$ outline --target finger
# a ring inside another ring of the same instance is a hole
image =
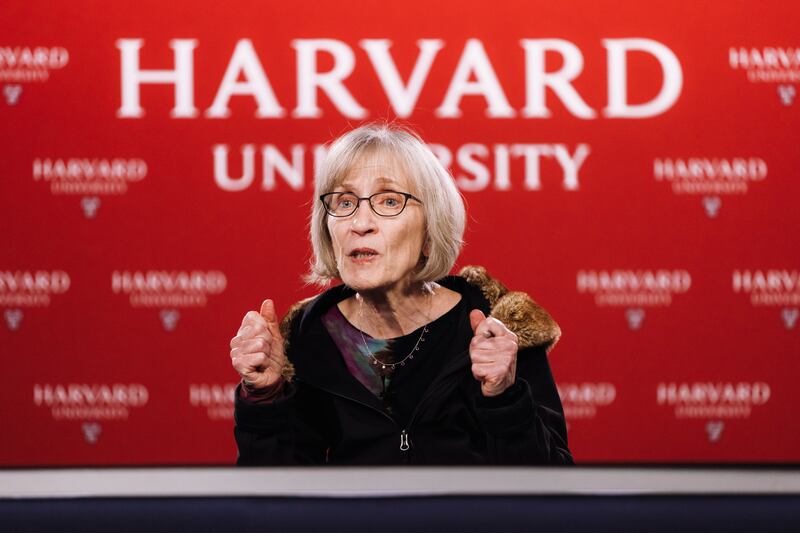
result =
[[[485,364],[473,363],[471,368],[473,376],[480,381],[484,381],[492,378],[499,374],[499,370],[496,364]]]
[[[267,356],[262,352],[256,353],[246,353],[240,354],[232,360],[233,366],[240,374],[244,372],[257,372],[262,373],[270,369],[279,375],[283,370],[284,362],[271,357]]]
[[[248,326],[243,326],[238,330],[237,335],[232,338],[230,344],[232,349],[245,340],[254,337],[253,326],[247,325]]]
[[[248,339],[239,344],[238,349],[244,353],[253,353],[262,352],[268,355],[271,351],[270,339],[261,336],[250,339]]]
[[[474,350],[470,350],[470,358],[473,363],[492,363],[496,361],[496,354],[492,351]]]
[[[232,354],[233,359],[246,363],[263,370],[264,368],[271,367],[277,369],[283,368],[284,361],[282,357],[273,353],[267,353],[262,351],[252,352],[248,352],[241,350],[237,350],[235,356]]]
[[[244,317],[241,326],[242,328],[248,325],[257,326],[259,325],[266,326],[266,324],[262,316],[258,312],[254,311],[248,311]]]
[[[231,339],[230,344],[230,348],[233,349],[237,348],[243,341],[243,338],[239,336],[236,336]]]
[[[471,372],[476,380],[482,381],[485,377],[485,370],[481,367],[475,364],[474,363],[471,367]]]
[[[496,384],[491,383],[486,381],[481,383],[481,391],[483,396],[487,397],[491,397],[496,396],[502,393],[502,391],[496,389]]]
[[[260,371],[268,361],[262,352],[261,354],[244,354],[232,359],[232,365],[237,372],[242,375],[254,372]]]
[[[279,324],[273,301],[267,298],[262,304],[260,311],[260,314],[266,322],[267,327],[271,334],[277,338],[280,338]]]
[[[469,345],[470,351],[492,352],[501,353],[508,353],[516,351],[519,348],[516,342],[511,336],[497,336],[489,338],[481,336],[474,336]]]
[[[482,321],[474,331],[476,336],[483,336],[488,338],[493,337],[500,337],[508,335],[510,332],[501,321],[493,317],[489,316]]]
[[[231,356],[234,357],[234,352],[239,353],[249,353],[262,352],[268,355],[276,351],[272,338],[267,332],[254,338],[240,339],[239,337],[235,337],[231,342],[232,346]]]
[[[473,309],[470,313],[469,317],[470,319],[470,323],[474,333],[478,327],[486,318],[484,314],[481,310],[477,309]]]
[[[505,364],[499,362],[487,363],[479,363],[473,362],[472,367],[472,372],[475,377],[483,381],[500,381],[515,374],[514,369]]]
[[[268,340],[272,340],[272,335],[262,326],[250,326],[250,325],[241,329],[237,336],[233,337],[230,344],[232,348],[241,345],[242,342],[259,337],[263,337]]]
[[[250,338],[267,333],[267,326],[264,322],[263,319],[259,318],[259,322],[249,324],[243,327],[241,331],[237,334],[245,338]]]

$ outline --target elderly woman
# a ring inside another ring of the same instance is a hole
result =
[[[461,249],[466,210],[450,175],[414,132],[391,125],[367,125],[346,133],[333,143],[317,177],[311,220],[312,262],[308,280],[324,286],[337,279],[342,281],[313,298],[296,303],[279,324],[272,300],[265,300],[259,312],[248,312],[231,344],[231,359],[242,380],[235,397],[235,434],[239,465],[343,464],[572,464],[561,405],[546,356],[560,336],[560,329],[547,312],[522,293],[509,292],[480,267],[465,267],[458,276],[449,275]]]

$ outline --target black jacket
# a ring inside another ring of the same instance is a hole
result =
[[[459,320],[458,336],[464,343],[447,353],[439,371],[418,404],[405,428],[387,413],[382,402],[351,375],[320,317],[333,305],[355,293],[343,284],[295,306],[284,320],[287,354],[295,376],[285,386],[282,397],[269,404],[253,404],[241,398],[239,387],[236,392],[234,433],[238,447],[237,465],[345,464],[350,465],[435,464],[572,464],[562,407],[546,356],[560,335],[560,329],[545,311],[523,293],[509,293],[480,268],[478,279],[463,270],[460,276],[448,276],[438,283],[461,294],[467,304]],[[476,308],[493,315],[518,335],[519,346],[515,384],[497,397],[484,397],[472,373],[468,345],[473,335],[468,312]]]

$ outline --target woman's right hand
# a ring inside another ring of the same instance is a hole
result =
[[[286,360],[283,346],[284,342],[279,330],[279,326],[273,302],[268,299],[262,303],[260,314],[253,311],[247,313],[237,334],[230,342],[232,366],[237,370],[245,384],[252,389],[267,389],[279,382]]]

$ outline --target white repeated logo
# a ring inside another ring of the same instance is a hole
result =
[[[102,427],[99,423],[95,422],[84,422],[81,427],[84,438],[87,443],[91,444],[95,444],[98,442],[100,435],[102,431]]]
[[[625,317],[630,330],[637,330],[641,328],[645,317],[645,310],[641,308],[628,308],[625,312]]]
[[[657,405],[673,407],[675,419],[697,418],[718,419],[748,418],[751,414],[754,407],[763,406],[771,397],[771,388],[766,382],[662,382],[657,385],[656,392]]]
[[[69,158],[35,158],[32,164],[32,177],[35,182],[47,183],[52,195],[83,195],[80,204],[86,219],[96,218],[101,202],[99,195],[122,195],[127,193],[129,184],[143,180],[147,176],[148,168],[146,163],[143,159]]]
[[[777,90],[781,103],[785,106],[791,106],[794,102],[794,100],[797,94],[797,89],[792,85],[782,84],[777,86]]]
[[[795,305],[800,304],[800,274],[797,270],[779,269],[759,269],[755,270],[744,269],[732,271],[732,287],[734,292],[749,294],[752,305],[757,306]]]
[[[692,281],[689,272],[683,269],[668,270],[664,269],[650,270],[616,269],[612,270],[581,270],[577,272],[576,287],[578,292],[593,294],[596,307],[626,307],[625,320],[631,330],[641,329],[646,315],[645,307],[669,306],[672,302],[672,295],[686,293],[691,287]]]
[[[0,82],[6,82],[3,87],[3,96],[7,105],[14,106],[18,104],[23,91],[21,83],[36,82],[43,82],[49,79],[50,71],[62,68],[67,65],[69,58],[69,52],[64,47],[36,47],[0,46]]]
[[[159,315],[163,326],[166,331],[173,331],[176,329],[178,321],[180,317],[180,312],[175,309],[162,309]]]
[[[724,421],[718,420],[707,422],[705,427],[709,442],[716,442],[720,441],[725,425]]]
[[[63,294],[69,290],[71,281],[68,273],[61,270],[45,271],[47,270],[21,271],[0,270],[0,306],[11,307],[48,307],[51,303],[51,296]],[[22,319],[22,310],[16,309],[5,312],[5,318],[9,328],[14,329]]]
[[[19,84],[6,84],[3,88],[3,95],[8,106],[15,106],[18,102],[22,92],[22,86]]]
[[[733,71],[741,70],[745,71],[748,81],[752,83],[778,83],[777,90],[778,97],[782,105],[789,106],[793,104],[797,91],[793,83],[800,81],[800,48],[792,47],[740,47],[729,47],[728,56],[728,64]]]
[[[66,48],[60,47],[36,47],[0,46],[0,82],[4,82],[2,93],[5,103],[9,106],[15,106],[19,104],[23,91],[22,83],[39,82],[44,82],[49,79],[50,71],[60,69],[66,66],[69,60],[69,54]]]
[[[4,312],[4,318],[7,326],[9,330],[14,331],[18,330],[21,324],[24,315],[22,309],[6,309]]]
[[[746,72],[748,81],[753,83],[766,82],[800,82],[800,48],[768,47],[757,48],[753,47],[730,47],[728,54],[729,67],[734,70],[742,70]]]
[[[234,396],[237,383],[215,384],[204,384],[190,384],[189,389],[189,397],[190,405],[196,407],[205,408],[207,415],[210,420],[233,420]]]
[[[139,408],[145,406],[149,399],[148,389],[144,385],[136,383],[91,384],[81,383],[49,384],[37,384],[33,385],[33,400],[35,406],[46,407],[50,408],[52,418],[56,420],[121,420],[128,419],[130,408]],[[96,431],[92,431],[95,436],[100,434]]]
[[[99,197],[93,196],[91,197],[83,197],[81,200],[81,206],[84,212],[84,216],[87,218],[94,218],[96,215],[101,202]]]
[[[768,174],[768,165],[763,159],[758,157],[712,158],[692,157],[688,158],[655,158],[653,162],[653,176],[656,181],[669,183],[673,194],[702,195],[702,206],[708,218],[717,218],[722,204],[721,195],[744,194],[748,192],[750,183],[764,181]]]
[[[706,213],[709,218],[714,218],[718,215],[721,204],[721,198],[718,196],[704,196],[703,199],[703,206]]]
[[[797,308],[783,308],[781,311],[781,317],[787,330],[791,330],[795,328],[798,318],[800,315],[800,310]]]
[[[598,408],[611,405],[616,400],[616,389],[614,384],[606,382],[583,382],[581,383],[559,383],[557,386],[567,420],[584,419],[590,419],[596,416]]]
[[[63,68],[69,63],[69,54],[66,48],[60,47],[38,47],[0,46],[0,81],[21,83],[32,82],[43,82],[49,79],[50,71]]]
[[[750,304],[755,307],[760,306],[781,307],[779,319],[786,329],[793,330],[796,326],[800,310],[800,274],[797,270],[781,269],[743,269],[732,271],[732,289],[734,293],[749,294]]]
[[[208,296],[221,294],[227,286],[227,279],[224,273],[220,271],[181,270],[177,271],[155,270],[140,271],[114,271],[111,276],[112,293],[117,294],[124,294],[128,296],[129,304],[135,308],[160,308],[159,317],[162,327],[167,331],[175,331],[182,313],[176,308],[188,308],[205,307],[208,303]]]

